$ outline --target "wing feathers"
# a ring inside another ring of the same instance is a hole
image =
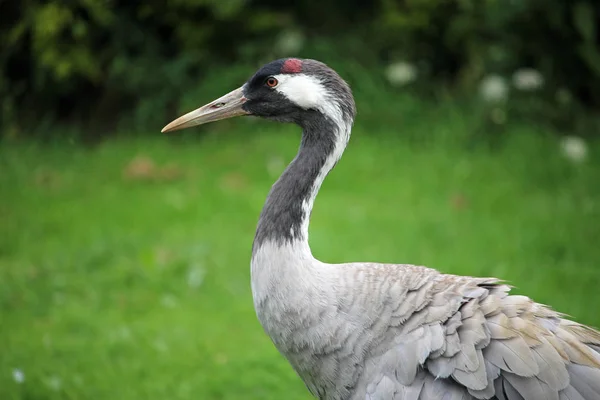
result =
[[[583,393],[579,388],[584,385],[595,394],[595,398],[600,399],[600,370],[583,365],[570,364],[567,368],[570,374],[571,382],[572,386],[578,391],[583,394]]]
[[[496,386],[496,392],[499,398],[501,398],[504,400],[525,400],[521,394],[505,379],[497,379],[498,384]],[[502,397],[499,397],[501,393]]]
[[[397,333],[392,346],[379,358],[380,374],[376,385],[369,385],[369,399],[377,400],[386,399],[449,400],[462,399],[499,400],[600,400],[600,333],[588,327],[563,319],[561,315],[523,296],[508,295],[509,287],[494,280],[467,280],[463,278],[444,276],[433,283],[420,285],[418,290],[402,292],[403,300],[393,314],[406,319],[403,325],[395,328]]]
[[[578,391],[571,386],[569,386],[564,390],[560,392],[559,399],[562,400],[585,400]]]
[[[539,368],[532,353],[523,338],[518,337],[502,340],[493,340],[484,350],[484,356],[493,364],[505,371],[514,373],[521,376],[531,377],[539,373]]]
[[[466,370],[459,367],[455,369],[452,375],[454,379],[468,389],[475,390],[484,390],[488,386],[488,382],[483,355],[481,351],[475,351],[476,357],[476,367],[473,369],[468,369]]]
[[[502,375],[511,385],[525,399],[530,399],[559,400],[558,391],[551,389],[547,384],[536,378],[529,378],[509,373],[506,373]]]
[[[569,384],[569,375],[565,364],[559,353],[551,346],[545,338],[543,338],[543,343],[532,350],[536,361],[540,369],[538,376],[542,381],[549,385],[551,389],[558,391],[566,388]]]

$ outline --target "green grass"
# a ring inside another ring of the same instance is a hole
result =
[[[90,150],[76,145],[4,144],[0,150],[0,344],[0,399],[248,399],[310,399],[305,388],[262,331],[253,311],[249,282],[249,260],[254,229],[260,208],[272,182],[295,153],[300,134],[294,127],[247,121],[217,124],[199,140],[149,133],[144,139],[112,140]],[[357,127],[345,157],[325,183],[316,203],[311,228],[311,244],[315,256],[327,262],[362,261],[399,262],[427,265],[449,273],[502,277],[516,286],[516,290],[585,322],[599,327],[600,231],[599,143],[593,143],[589,162],[574,164],[561,157],[556,138],[540,135],[534,128],[512,127],[497,149],[464,145],[465,126],[460,114],[434,112],[417,122],[403,124],[398,133]],[[160,166],[171,164],[171,176],[143,179],[126,170],[129,161],[143,154]],[[15,383],[14,370],[24,373],[25,382]]]

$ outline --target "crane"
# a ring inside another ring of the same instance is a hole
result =
[[[511,400],[600,400],[600,333],[524,296],[510,294],[510,287],[498,279],[448,275],[422,266],[360,262],[339,264],[324,263],[313,257],[308,242],[309,221],[315,198],[325,178],[341,157],[350,137],[356,109],[350,86],[332,69],[317,60],[286,58],[265,64],[243,86],[169,123],[162,131],[167,132],[241,115],[251,115],[299,125],[303,131],[299,152],[272,187],[260,215],[252,248],[251,283],[255,311],[263,328],[281,354],[288,360],[314,397],[324,400],[438,400],[479,399]]]

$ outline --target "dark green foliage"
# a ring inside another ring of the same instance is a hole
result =
[[[600,106],[600,47],[597,23],[600,19],[600,3],[593,0],[519,0],[379,0],[372,2],[337,0],[286,2],[270,0],[183,0],[134,2],[122,0],[25,0],[0,2],[0,39],[2,43],[0,89],[3,135],[19,136],[23,131],[57,122],[84,126],[91,135],[115,128],[120,121],[135,126],[158,126],[181,110],[183,94],[206,80],[206,72],[239,64],[246,66],[245,73],[269,58],[290,55],[276,44],[280,33],[301,32],[307,44],[297,55],[324,59],[330,63],[354,63],[362,68],[363,76],[374,73],[374,66],[398,59],[410,61],[419,67],[419,74],[428,83],[458,85],[469,90],[483,76],[490,73],[510,74],[518,68],[529,67],[539,70],[546,79],[542,104],[532,113],[519,106],[520,112],[572,125],[571,110],[555,113],[557,89],[569,91],[577,107],[592,108]],[[361,79],[353,83],[357,88],[372,79]]]

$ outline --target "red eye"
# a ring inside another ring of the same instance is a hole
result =
[[[277,86],[278,85],[278,81],[277,79],[273,77],[269,77],[266,81],[266,84],[267,86],[272,88]]]

